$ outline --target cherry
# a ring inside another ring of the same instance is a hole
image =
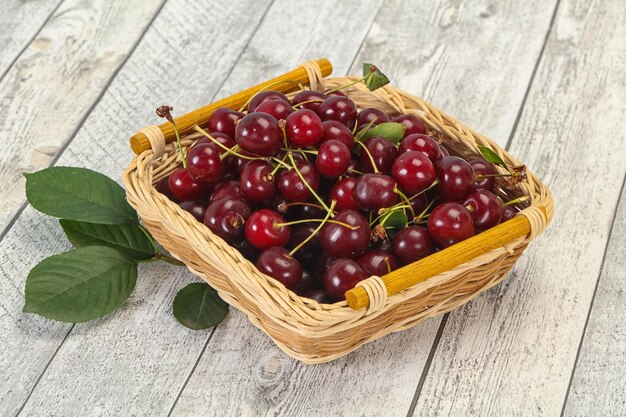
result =
[[[221,144],[228,148],[232,148],[235,144],[234,140],[228,135],[224,133],[217,132],[213,132],[209,134]],[[194,148],[202,144],[207,144],[214,147],[219,151],[220,155],[226,152],[223,148],[217,145],[214,141],[207,137],[203,137],[195,143]]]
[[[169,185],[169,177],[165,177],[159,181],[155,187],[156,190],[160,193],[165,195],[169,199],[173,201],[177,201],[172,192]]]
[[[168,183],[169,183],[169,188],[174,196],[178,201],[195,200],[203,199],[209,191],[209,188],[207,184],[196,182],[191,176],[188,170],[184,168],[178,168],[170,175]]]
[[[519,211],[516,207],[512,206],[503,206],[502,208],[501,206],[502,212],[502,217],[501,222],[503,222],[507,221],[516,216]]]
[[[363,210],[376,212],[382,208],[390,207],[396,203],[398,199],[398,195],[394,190],[397,182],[390,176],[379,174],[365,174],[357,177],[354,188],[354,199]]]
[[[355,177],[359,176],[363,169],[359,160],[353,158],[350,160],[350,164],[347,170],[345,175],[349,177]]]
[[[241,172],[244,166],[250,162],[250,159],[243,158],[236,155],[231,155],[224,160],[227,166],[227,170],[231,177],[235,179],[239,178]],[[249,157],[254,156],[251,154],[243,150],[239,150],[238,154]]]
[[[432,138],[423,134],[412,134],[405,137],[399,144],[399,150],[400,154],[410,151],[416,151],[423,152],[434,164],[443,157],[438,143]]]
[[[327,177],[337,177],[343,175],[347,170],[350,165],[351,159],[351,153],[349,148],[341,142],[337,140],[329,140],[324,142],[320,145],[317,157],[315,161],[315,165],[321,174]]]
[[[211,231],[229,243],[239,240],[244,237],[244,224],[246,220],[250,215],[251,211],[250,207],[241,198],[221,198],[211,203],[205,212],[204,223]]]
[[[243,113],[229,109],[229,108],[222,107],[213,112],[208,123],[208,130],[214,132],[220,132],[234,138],[235,134],[236,122],[245,116]]]
[[[247,108],[248,113],[256,112],[259,105],[267,101],[274,100],[281,100],[289,104],[290,104],[288,99],[283,93],[273,90],[266,90],[268,91],[263,91],[256,94],[250,101]]]
[[[339,180],[331,190],[328,197],[329,201],[336,201],[335,211],[340,212],[346,210],[358,210],[359,206],[354,197],[354,192],[353,192],[357,179],[355,178],[346,178]]]
[[[424,153],[416,151],[409,151],[400,155],[394,162],[392,168],[392,172],[393,178],[397,181],[399,189],[407,194],[412,195],[423,191],[433,184],[436,178],[436,172],[435,167],[428,157]]]
[[[398,149],[394,144],[385,138],[375,136],[365,140],[363,143],[371,155],[379,171],[386,174],[390,174],[391,172],[393,161],[398,157]],[[374,168],[367,152],[361,149],[360,156],[361,164],[365,172],[377,172]]]
[[[440,151],[440,155],[441,155],[439,159],[444,158],[442,157],[450,156],[450,155],[449,151],[442,145],[439,145]]]
[[[325,100],[320,107],[320,115],[323,121],[332,120],[336,120],[351,128],[353,127],[357,117],[357,108],[354,102],[347,97],[337,96],[332,96]]]
[[[473,190],[474,184],[474,172],[468,162],[456,156],[445,156],[436,164],[437,175],[439,182],[439,192],[440,196],[443,200],[454,201],[460,200],[466,195]]]
[[[358,128],[367,127],[371,122],[373,127],[374,126],[384,122],[388,122],[389,118],[386,113],[378,109],[374,108],[365,108],[359,112],[357,118],[357,124]]]
[[[378,249],[370,249],[361,255],[356,261],[371,275],[375,275],[380,277],[398,268],[399,264],[397,260],[391,252]]]
[[[216,186],[213,190],[209,201],[211,202],[216,201],[222,198],[227,197],[231,198],[235,197],[242,198],[242,195],[240,189],[239,182],[230,180],[228,181],[224,181],[216,185]]]
[[[303,269],[302,265],[294,258],[290,256],[286,249],[280,246],[276,246],[264,250],[259,256],[256,262],[256,266],[259,271],[277,280],[290,289],[296,288],[302,282]]]
[[[327,270],[324,275],[324,283],[327,293],[333,300],[338,301],[345,299],[345,292],[355,287],[358,282],[362,281],[370,276],[364,268],[360,266],[357,262],[351,259],[342,258],[334,261]]]
[[[404,133],[404,137],[415,133],[426,134],[426,126],[424,122],[416,116],[410,114],[406,114],[393,118],[392,121],[397,123],[401,123],[407,127]]]
[[[452,202],[448,202],[438,206],[433,210],[428,219],[427,225],[428,231],[432,238],[439,247],[445,248],[464,240],[474,235],[474,225],[469,211],[461,204]]]
[[[419,226],[410,226],[399,231],[394,237],[392,243],[392,252],[403,265],[409,264],[427,256],[433,253],[435,249],[433,241],[426,228]]]
[[[301,281],[293,290],[296,294],[301,295],[317,290],[321,290],[323,287],[323,282],[317,279],[313,273],[304,268]]]
[[[186,211],[192,214],[198,221],[203,222],[204,216],[207,206],[205,202],[198,200],[187,200],[189,201],[184,201],[179,204],[180,207]]]
[[[427,207],[429,203],[429,198],[427,194],[428,193],[422,193],[417,196],[411,197],[410,198],[410,202],[414,213],[419,216]]]
[[[293,113],[293,109],[289,103],[282,100],[272,99],[262,103],[257,107],[255,111],[270,114],[278,120],[285,119],[289,114]]]
[[[497,197],[487,190],[479,189],[465,197],[463,204],[470,213],[477,233],[491,228],[499,224],[502,218],[502,210]]]
[[[276,192],[276,187],[274,182],[274,178],[272,174],[273,168],[270,163],[264,160],[252,160],[244,166],[241,172],[239,182],[241,193],[246,200],[254,203],[258,203],[271,200]]]
[[[283,197],[289,201],[306,201],[313,197],[312,193],[304,183],[294,168],[287,170],[282,170],[279,174],[277,180],[277,185],[279,190]],[[320,183],[320,177],[315,165],[309,162],[304,162],[296,161],[296,167],[304,179],[314,191],[318,190]]]
[[[314,266],[317,258],[322,250],[319,238],[319,233],[312,237],[305,245],[298,249],[294,255],[303,265],[309,265]],[[305,223],[292,226],[291,237],[287,245],[288,250],[292,250],[305,240],[310,237],[319,225],[315,223]]]
[[[468,162],[472,168],[474,172],[474,185],[475,189],[483,189],[489,191],[493,191],[495,184],[495,177],[487,176],[486,178],[485,175],[492,175],[496,173],[493,167],[490,163],[483,159],[476,159]]]
[[[230,245],[236,249],[248,260],[253,263],[255,263],[257,259],[260,252],[246,240],[239,240],[241,241],[231,242]]]
[[[335,259],[323,251],[322,253],[317,259],[315,267],[315,275],[319,280],[323,280],[324,274],[330,265]]]
[[[333,120],[323,121],[324,133],[322,141],[333,140],[333,139],[338,140],[345,144],[350,150],[354,149],[355,145],[354,138],[350,129],[345,125],[340,122]]]
[[[335,215],[334,220],[340,222],[356,227],[356,229],[349,228],[336,223],[327,223],[322,229],[320,237],[320,241],[325,252],[329,255],[336,258],[344,258],[342,257],[354,258],[363,253],[367,248],[369,242],[370,232],[368,221],[357,211],[351,210],[347,210]]]
[[[292,101],[293,106],[302,109],[306,109],[311,110],[318,114],[321,106],[322,102],[329,97],[325,94],[317,91],[311,90],[304,90],[295,95]],[[305,101],[309,103],[301,104]]]
[[[347,97],[347,96],[344,92],[340,90],[335,90],[337,91],[326,92],[325,94],[329,97],[335,97],[333,96],[342,97]]]
[[[268,114],[258,112],[254,112],[247,115],[239,122],[236,128],[235,138],[240,147],[248,152],[264,156],[270,156],[274,154],[282,147],[283,135],[276,118]]]
[[[285,219],[274,211],[267,209],[261,209],[252,213],[246,222],[245,231],[246,239],[256,248],[262,250],[274,246],[284,246],[289,242],[290,236],[290,230],[288,226],[283,225]]]
[[[197,182],[212,183],[219,181],[224,177],[224,169],[220,157],[220,153],[216,145],[205,144],[201,144],[190,149],[186,157],[187,163],[187,169],[192,178]]]
[[[303,297],[305,297],[313,300],[321,304],[328,304],[332,302],[332,301],[325,291],[322,289],[315,289],[310,291],[303,294]]]
[[[318,144],[322,139],[324,133],[324,129],[321,120],[317,114],[311,110],[303,109],[290,114],[286,119],[286,135],[292,145],[302,148]]]
[[[310,204],[305,204],[297,206],[295,215],[297,219],[305,220],[306,219],[315,219],[324,218],[327,213],[325,209],[319,206],[314,203],[308,203]]]

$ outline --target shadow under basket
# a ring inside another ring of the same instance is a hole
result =
[[[509,186],[503,181],[498,182],[494,192],[506,201],[523,196],[529,197],[516,217],[474,237],[382,277],[371,277],[361,282],[357,288],[366,300],[363,308],[351,308],[346,301],[325,305],[297,295],[272,278],[259,272],[253,264],[192,216],[155,189],[154,185],[181,165],[179,154],[165,123],[162,127],[150,126],[139,131],[150,141],[149,149],[143,150],[130,164],[124,174],[128,201],[137,211],[148,230],[163,247],[214,288],[225,301],[245,313],[253,324],[265,332],[288,355],[309,364],[331,361],[387,334],[409,328],[428,318],[456,309],[482,292],[499,283],[508,273],[531,240],[543,231],[553,216],[553,205],[549,190],[531,172],[527,172],[527,178],[515,186]],[[389,115],[414,114],[424,120],[433,134],[451,153],[468,159],[481,157],[478,145],[493,149],[509,166],[522,164],[495,143],[436,109],[421,99],[388,85],[370,93],[361,82],[344,91],[360,108],[373,107],[383,110]],[[298,69],[304,78],[297,81],[311,89],[323,91],[357,80],[362,77],[323,78],[330,70],[330,65],[325,59],[306,63]],[[214,104],[239,109],[248,98],[265,86],[287,92],[294,89],[294,81],[280,84],[272,80],[237,95],[240,101],[226,99]],[[190,146],[201,137],[190,128],[195,124],[184,118],[191,114],[182,117],[183,146]],[[210,106],[195,111],[195,122],[201,125],[210,115]],[[416,283],[406,288],[391,288],[392,284],[409,279]],[[296,78],[294,71],[282,77]],[[496,166],[500,173],[507,171]],[[515,227],[519,232],[510,234]]]

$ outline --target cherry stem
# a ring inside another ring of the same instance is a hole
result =
[[[384,260],[387,266],[387,270],[389,274],[391,271],[391,267],[390,262],[388,257],[385,257]]]
[[[508,201],[508,202],[502,204],[501,207],[503,207],[513,205],[527,200],[530,198],[527,196],[523,196],[516,199]]]
[[[305,149],[301,149],[281,148],[281,150],[286,151],[294,151],[298,152],[302,154],[307,154],[305,153],[316,155],[318,154],[318,151],[316,151]]]
[[[484,178],[491,177],[510,177],[515,176],[515,174],[509,173],[499,173],[497,174],[476,174],[475,176],[475,180],[479,181]]]
[[[357,135],[358,136],[362,136],[366,134],[372,127],[375,121],[376,120],[372,120],[364,127],[360,129]],[[353,135],[353,137],[355,133],[357,128],[358,128],[358,126],[355,122],[355,125],[352,131]]]
[[[274,176],[281,167],[281,166],[291,170],[292,166],[286,163],[285,160],[287,158],[287,154],[285,154],[282,159],[280,159],[273,157],[271,159],[278,164],[274,167],[273,171],[269,174],[273,176]]]
[[[358,141],[355,142],[360,145],[365,152],[366,152],[371,163],[373,167],[374,171],[375,174],[379,174],[380,172],[377,167],[373,157],[369,150],[362,142]]]
[[[180,155],[182,162],[183,168],[187,168],[186,157],[183,148],[182,143],[178,129],[176,123],[174,119],[172,119],[171,122],[174,128],[175,133],[177,141],[177,145]]]
[[[292,106],[292,107],[294,110],[298,110],[298,108],[297,107],[302,105],[305,104],[320,102],[321,102],[325,101],[321,99],[314,99],[310,100],[304,101]]]
[[[415,213],[410,201],[406,195],[396,187],[394,187],[394,192],[400,196],[409,206],[409,209],[413,218],[415,217]]]
[[[366,173],[353,169],[349,168],[348,171],[359,175],[363,175]]]
[[[370,219],[370,226],[371,226],[381,219],[383,217],[390,212],[392,212],[398,209],[402,209],[411,207],[410,203],[407,205],[396,205],[390,208],[384,208],[379,211],[379,216],[377,217],[372,221]]]
[[[323,206],[326,211],[330,213],[331,211],[329,207],[328,207],[317,193],[313,189],[300,172],[294,159],[291,151],[289,151],[288,154],[290,161],[292,164],[295,171],[301,180],[308,189],[318,201]],[[331,217],[334,215],[331,212]]]
[[[239,145],[234,145],[231,149],[221,143],[204,130],[197,125],[193,128],[197,131],[201,133],[208,138],[217,145],[226,151],[240,158],[248,160],[264,160],[267,158],[259,157],[253,157],[241,154],[233,150],[233,149]]]
[[[416,218],[418,223],[421,222],[422,219],[428,216],[426,213],[428,212],[436,200],[436,198],[433,198],[433,199],[420,214],[420,215],[415,218],[414,217],[414,221]]]
[[[358,80],[349,83],[324,92],[325,94],[329,94],[340,90],[345,89],[357,84],[366,80],[371,76],[372,72],[369,73],[364,77]]]
[[[292,256],[301,248],[313,238],[322,228],[326,223],[330,221],[329,218],[331,214],[329,210],[323,220],[314,231],[291,251],[289,253],[290,256]],[[333,210],[336,204],[336,200],[332,200],[330,207],[331,211]]]
[[[344,222],[334,220],[325,218],[326,219],[305,219],[282,223],[275,223],[273,227],[279,227],[288,226],[306,223],[313,222],[320,222],[337,224],[347,228],[351,230],[357,230],[361,226],[353,226]]]
[[[321,209],[325,209],[322,206],[317,204],[305,202],[291,202],[289,203],[285,203],[284,205],[285,207],[302,206],[307,206]],[[332,203],[331,206],[332,208]]]
[[[221,155],[220,156],[220,160],[221,160],[225,159],[228,155],[233,154],[239,150],[240,149],[238,144],[236,144],[232,147],[227,149],[230,149]]]

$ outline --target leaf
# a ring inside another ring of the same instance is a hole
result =
[[[25,291],[25,304],[22,311],[33,313],[59,321],[76,323],[92,320],[103,316],[113,311],[127,299],[135,287],[137,275],[137,264],[116,250],[105,246],[89,246],[72,250],[65,253],[46,258],[33,268],[27,277]]]
[[[205,283],[193,283],[188,285],[177,293],[173,303],[173,312],[175,317],[180,323],[189,328],[196,330],[204,329],[215,326],[224,320],[228,312],[228,304],[222,300],[214,289]]]
[[[407,127],[404,124],[395,122],[384,122],[386,123],[381,123],[364,132],[361,138],[362,141],[367,139],[371,137],[378,136],[387,139],[393,143],[397,145],[401,141],[404,136],[404,133]]]
[[[486,160],[491,163],[507,168],[507,164],[503,161],[499,155],[495,153],[492,149],[482,146],[478,146],[479,149],[485,160]]]
[[[386,229],[389,228],[401,229],[406,227],[408,223],[408,219],[403,209],[395,210],[388,213],[381,221],[381,223]]]
[[[137,222],[137,215],[133,208],[127,203],[123,188],[114,181],[104,175],[88,169],[72,167],[52,167],[30,174],[24,174],[27,180],[26,187],[26,196],[31,205],[36,209],[48,215],[71,220],[105,224],[120,224]]]
[[[151,242],[146,235],[137,224],[123,224],[117,225],[97,224],[60,219],[59,222],[65,233],[69,241],[76,247],[91,246],[98,245],[110,247],[118,250],[134,259],[147,259],[152,258],[155,254],[155,250]]]
[[[367,87],[371,92],[389,83],[390,81],[387,76],[380,71],[377,66],[372,64],[364,63],[363,66],[363,75],[365,78],[364,82]]]

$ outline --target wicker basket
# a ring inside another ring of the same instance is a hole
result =
[[[275,280],[259,272],[254,265],[193,217],[155,189],[154,185],[180,165],[180,159],[174,143],[166,144],[166,125],[143,128],[140,135],[148,140],[150,149],[141,152],[130,164],[124,174],[128,201],[138,212],[145,225],[160,244],[218,291],[221,297],[231,305],[246,313],[252,323],[267,333],[285,353],[306,363],[322,363],[342,356],[365,344],[389,333],[409,328],[428,318],[455,309],[503,279],[531,240],[543,230],[552,218],[553,208],[549,190],[529,171],[527,180],[512,188],[503,182],[496,185],[496,193],[507,200],[524,195],[530,196],[524,209],[513,219],[474,237],[398,270],[384,277],[372,277],[361,282],[357,289],[366,302],[351,308],[346,301],[330,304],[321,304],[297,295]],[[441,112],[419,98],[388,85],[371,93],[360,83],[345,92],[360,107],[376,107],[391,115],[413,113],[422,118],[451,152],[467,158],[480,156],[478,145],[490,147],[510,165],[521,164],[495,143]],[[329,68],[322,68],[327,61],[304,63],[300,70],[311,89],[322,91],[358,79],[354,77],[324,79],[322,75]],[[268,83],[243,92],[234,108],[261,88],[274,84],[273,88],[288,92],[294,83]],[[188,147],[200,137],[197,133],[184,135],[183,144]],[[194,113],[197,120],[207,120],[210,111],[204,108]],[[193,122],[189,122],[182,128],[188,133]],[[408,280],[416,283],[406,289]],[[293,72],[284,76],[295,77]]]

